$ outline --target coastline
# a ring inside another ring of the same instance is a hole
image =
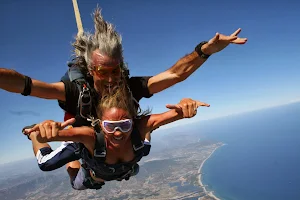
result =
[[[203,188],[204,193],[212,198],[216,200],[221,200],[221,199],[215,196],[212,191],[208,191],[204,185],[203,184],[201,178],[202,174],[201,173],[202,168],[204,164],[211,156],[218,148],[226,144],[222,144],[222,145],[216,147],[211,153],[201,164],[198,170],[199,175],[198,178],[198,182],[201,188]]]

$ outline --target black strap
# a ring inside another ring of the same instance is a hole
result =
[[[95,182],[92,178],[89,172],[89,170],[82,166],[84,168],[82,169],[84,173],[85,178],[84,176],[83,184],[84,186],[90,189],[97,189],[95,190],[101,189],[104,184],[105,186],[105,183],[103,182]]]
[[[92,106],[93,104],[91,95],[91,91],[88,83],[83,79],[78,79],[74,81],[76,84],[80,93],[79,94],[77,110],[77,115],[81,116],[83,118],[90,118],[92,115]]]
[[[141,137],[140,133],[138,129],[134,127],[132,132],[131,135],[131,139],[133,146],[134,152],[135,150],[135,155],[139,155],[142,151],[143,152],[144,143],[143,142],[141,138]]]
[[[96,138],[94,152],[94,157],[97,161],[104,162],[106,158],[106,144],[104,136],[104,133],[103,133],[99,124],[99,123],[95,125],[94,130],[95,128]]]
[[[25,84],[23,92],[21,93],[23,96],[27,96],[31,94],[32,80],[30,77],[26,76],[25,77]]]
[[[89,84],[86,80],[79,67],[74,64],[74,62],[72,62],[68,64],[69,68],[68,70],[68,74],[70,81],[76,83],[76,85],[78,89],[80,94],[79,94],[77,110],[77,115],[78,115],[83,118],[90,118],[92,109],[92,105],[91,88]]]
[[[76,143],[77,148],[76,148],[74,152],[75,154],[76,155],[80,157],[82,152],[82,150],[84,147],[85,146],[81,143]]]
[[[104,162],[106,158],[106,144],[103,131],[101,129],[100,125],[98,124],[93,128],[95,129],[96,137],[94,152],[94,156],[97,161]],[[142,140],[139,132],[138,129],[134,128],[131,134],[131,139],[134,151],[136,156],[137,156],[144,152],[143,151],[144,144]]]

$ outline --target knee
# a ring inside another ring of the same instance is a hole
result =
[[[53,151],[52,149],[48,147],[45,147],[38,150],[36,157],[40,170],[45,171],[51,171],[55,169],[55,165],[56,163],[51,156],[49,156],[52,151]]]
[[[43,164],[38,164],[38,165],[40,169],[40,170],[45,172],[48,171],[52,171],[53,169],[53,167],[47,163],[41,163]]]

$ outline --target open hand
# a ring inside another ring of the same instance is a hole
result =
[[[209,43],[204,44],[201,49],[204,54],[210,55],[214,53],[216,53],[222,50],[227,47],[230,43],[235,44],[244,44],[247,42],[247,38],[239,38],[238,35],[241,31],[241,28],[238,29],[230,35],[229,36],[218,33],[211,39],[207,42]]]

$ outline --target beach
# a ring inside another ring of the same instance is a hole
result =
[[[203,192],[204,191],[206,195],[210,196],[210,197],[215,199],[216,200],[221,200],[221,199],[215,196],[212,191],[209,191],[207,190],[202,182],[201,177],[202,176],[201,171],[204,164],[211,156],[218,148],[224,145],[224,144],[221,145],[216,147],[211,153],[201,164],[198,170],[199,175],[198,182],[201,188],[203,188]],[[198,199],[201,200],[201,198]]]

